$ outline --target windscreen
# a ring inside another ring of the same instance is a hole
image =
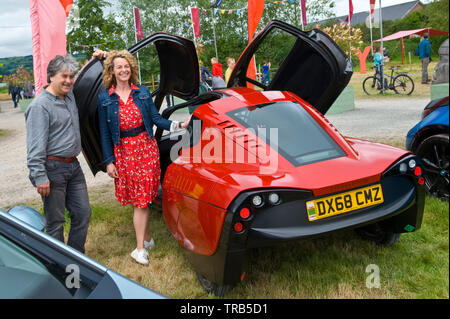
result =
[[[227,113],[226,114],[248,129],[253,130],[266,144],[271,146],[276,145],[280,154],[295,166],[304,165],[335,158],[345,156],[345,153],[337,144],[304,108],[296,102],[288,101],[282,101],[241,108]]]

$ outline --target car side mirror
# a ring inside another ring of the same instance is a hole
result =
[[[45,227],[46,222],[44,217],[38,212],[34,209],[26,206],[16,206],[10,209],[9,209],[7,213],[22,221],[36,229],[40,231],[43,231]]]

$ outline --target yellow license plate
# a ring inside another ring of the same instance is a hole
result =
[[[306,204],[308,217],[309,221],[313,221],[341,214],[367,207],[379,204],[384,202],[381,184],[374,185],[346,192],[309,201]]]

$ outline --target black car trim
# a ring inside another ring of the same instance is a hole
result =
[[[281,74],[284,69],[292,70],[292,66],[286,65],[290,62],[287,57],[283,62],[267,88],[269,90],[275,90],[290,91],[316,107],[320,113],[325,114],[342,91],[347,85],[353,73],[352,67],[347,56],[327,34],[317,29],[306,32],[300,30],[293,26],[278,20],[271,20],[264,28],[253,40],[241,55],[234,68],[228,83],[228,88],[239,86],[246,86],[248,78],[246,75],[250,61],[256,51],[267,35],[274,29],[280,29],[298,38],[291,50],[293,50],[301,41],[305,43],[324,60],[326,61],[330,69],[331,73],[330,81],[326,88],[320,88],[315,92],[317,96],[310,96],[311,91],[305,97],[302,86],[299,82],[295,83],[295,88],[284,87],[290,83],[282,83],[279,79],[286,80],[286,77],[281,78]],[[262,86],[251,81],[250,82],[261,87]],[[287,55],[292,57],[292,51]],[[319,74],[318,77],[323,76],[323,74]]]

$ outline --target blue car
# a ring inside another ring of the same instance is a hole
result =
[[[406,147],[417,155],[422,159],[423,167],[423,176],[425,180],[425,187],[429,194],[444,200],[448,201],[449,197],[449,96],[431,101],[425,108],[422,114],[422,120],[418,123],[408,132],[406,140]]]
[[[17,206],[12,208],[7,212],[0,210],[0,299],[130,299],[161,299],[165,297],[109,269],[43,232],[45,220],[37,211],[25,206]]]

